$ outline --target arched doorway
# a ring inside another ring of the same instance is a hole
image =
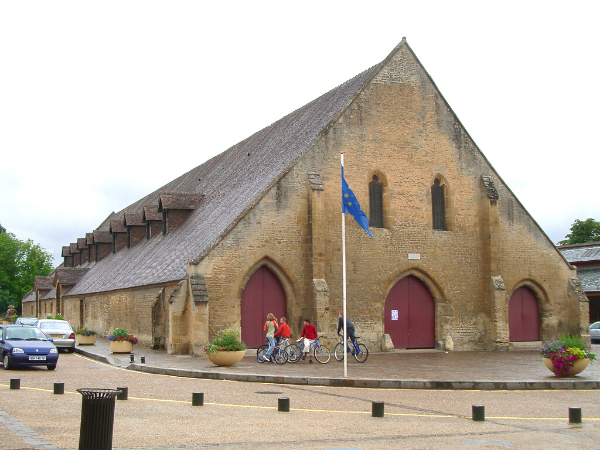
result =
[[[384,332],[390,335],[395,348],[405,348],[410,349],[435,347],[435,302],[427,287],[417,278],[411,275],[399,280],[390,291],[386,299],[385,305]]]
[[[511,342],[534,341],[540,340],[539,329],[539,308],[538,301],[533,291],[527,287],[523,286],[514,291],[509,302],[509,338]]]
[[[265,342],[265,338],[266,332],[262,329],[268,313],[273,313],[278,319],[287,314],[286,299],[285,291],[276,275],[264,264],[254,273],[244,288],[241,301],[241,335],[242,339],[249,348],[256,348]]]

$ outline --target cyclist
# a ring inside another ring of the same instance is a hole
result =
[[[288,326],[286,317],[282,317],[280,320],[280,325],[276,332],[275,331],[274,336],[278,341],[281,339],[289,339],[291,336],[291,331],[289,325]]]
[[[354,344],[356,342],[354,326],[350,320],[346,318],[345,322],[346,324],[346,331],[347,335],[351,340]],[[339,317],[337,333],[340,337],[341,336],[343,335],[339,331],[343,329],[344,323],[344,318],[343,313],[341,310],[339,313]]]
[[[263,358],[264,361],[271,361],[271,356],[275,347],[275,341],[274,334],[277,327],[277,323],[275,317],[271,312],[267,316],[267,320],[264,325],[264,329],[267,331],[266,336],[269,343],[269,346]]]
[[[304,321],[304,327],[301,334],[299,339],[296,341],[299,342],[304,338],[304,345],[302,357],[302,360],[305,360],[307,352],[309,355],[309,363],[313,364],[312,356],[309,352],[311,344],[317,339],[317,332],[315,326],[311,324],[309,319],[307,317]]]

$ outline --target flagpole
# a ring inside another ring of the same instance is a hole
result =
[[[344,377],[347,377],[347,348],[346,311],[346,262],[345,239],[345,216],[344,211],[342,206],[342,242],[343,264],[343,334],[343,343],[344,365]],[[343,153],[341,153],[341,169],[343,174],[344,158]]]

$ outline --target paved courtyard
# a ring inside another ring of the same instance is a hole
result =
[[[513,447],[520,448],[600,448],[600,418],[599,391],[582,389],[537,390],[472,390],[386,389],[337,387],[306,384],[285,384],[229,381],[150,374],[108,364],[76,354],[62,354],[55,372],[40,368],[6,371],[0,369],[0,448],[6,450],[21,449],[73,449],[78,447],[81,412],[81,396],[75,389],[84,387],[105,388],[128,387],[129,400],[116,402],[113,446],[117,449],[285,448],[302,449],[489,449]],[[302,363],[282,366],[258,364],[249,357],[242,363],[256,370],[302,370],[306,371],[341,370],[341,364],[333,361],[326,365]],[[582,407],[583,424],[578,426],[568,424],[568,407]],[[411,371],[420,359],[442,358],[442,352],[410,353]],[[471,405],[485,405],[486,422],[474,422],[471,417]],[[385,401],[385,416],[381,418],[371,416],[372,401]],[[204,358],[164,357],[182,364],[204,364]],[[277,411],[278,397],[289,397],[291,412]],[[192,392],[204,392],[205,406],[192,406]],[[53,382],[65,382],[65,395],[53,395]],[[519,370],[518,366],[496,374],[496,379],[504,379]],[[21,390],[8,389],[10,378],[20,378]],[[377,379],[377,369],[382,363],[372,359],[371,376]],[[480,374],[485,368],[471,367],[471,375]],[[593,364],[589,373],[592,380],[597,370]],[[470,375],[466,367],[460,378]],[[348,370],[358,370],[355,362]],[[360,369],[366,371],[370,360]],[[541,371],[540,379],[548,375]],[[383,358],[387,355],[371,355]]]

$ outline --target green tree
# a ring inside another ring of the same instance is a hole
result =
[[[600,241],[600,222],[589,217],[586,221],[575,220],[570,229],[572,231],[565,236],[565,240],[559,242],[558,245],[581,244],[581,243],[596,242]]]
[[[0,314],[5,314],[9,303],[18,308],[24,295],[33,288],[35,276],[46,276],[52,272],[52,254],[44,249],[38,244],[34,244],[33,240],[22,241],[16,238],[15,234],[3,232],[0,236]]]

